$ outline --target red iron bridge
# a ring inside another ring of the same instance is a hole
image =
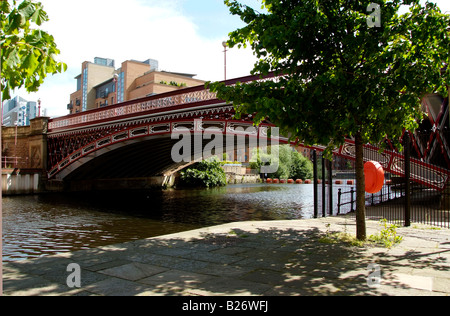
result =
[[[193,134],[208,131],[225,135],[242,135],[246,137],[267,138],[267,131],[273,124],[266,122],[253,129],[247,129],[253,125],[251,114],[238,120],[234,118],[234,106],[216,98],[216,94],[211,92],[203,86],[198,86],[126,102],[103,108],[52,119],[48,121],[47,141],[48,145],[47,172],[49,180],[71,180],[141,178],[159,176],[169,176],[189,164],[185,162],[174,162],[171,158],[171,149],[180,140],[171,138],[172,134],[187,129]],[[449,124],[449,111],[448,100],[434,94],[424,99],[423,108],[428,117],[418,130],[405,134],[411,141],[413,151],[411,155],[411,180],[419,184],[441,191],[446,188],[450,174],[450,150],[447,132]],[[388,173],[402,177],[405,172],[404,155],[391,148],[382,151],[376,146],[366,144],[364,155],[366,161],[373,160],[378,161]],[[351,139],[347,139],[344,145],[334,151],[334,155],[341,156],[351,160],[355,160],[355,142]],[[261,79],[255,75],[226,81],[229,86],[239,82],[248,82]],[[313,146],[313,150],[324,151],[324,146]],[[288,139],[280,137],[279,142],[286,143]],[[197,155],[194,148],[193,156]]]

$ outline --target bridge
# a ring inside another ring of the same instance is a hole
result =
[[[216,98],[216,94],[200,86],[181,90],[148,97],[94,110],[52,119],[39,118],[33,123],[42,126],[41,140],[43,144],[40,154],[30,148],[27,167],[31,168],[36,155],[42,157],[41,166],[49,183],[81,183],[81,188],[84,184],[94,181],[100,181],[123,185],[125,181],[160,178],[164,186],[173,174],[202,156],[202,151],[212,137],[201,137],[205,134],[225,135],[225,137],[245,137],[249,143],[251,139],[266,139],[269,143],[274,140],[267,136],[268,129],[274,126],[269,122],[265,122],[254,129],[251,115],[244,116],[238,120],[234,118],[234,106]],[[429,118],[421,128],[433,131],[425,138],[420,134],[420,130],[407,134],[413,144],[414,152],[411,162],[411,180],[441,191],[446,188],[450,174],[450,151],[447,136],[443,134],[449,124],[449,112],[448,101],[433,95],[424,100],[423,106]],[[379,161],[387,172],[404,177],[404,156],[393,148],[382,151],[371,145],[366,145],[364,155],[366,159]],[[189,159],[174,161],[171,156],[172,150],[180,139],[174,135],[187,131],[193,135],[200,135],[201,144],[193,144]],[[343,146],[335,150],[334,154],[351,160],[355,160],[355,148],[353,139],[348,139]],[[228,85],[261,79],[255,75],[226,81]],[[233,141],[229,142],[224,141],[222,150],[232,153],[236,148]],[[324,147],[316,145],[313,149],[323,151]],[[287,139],[280,137],[277,141],[286,143]],[[271,80],[270,76],[262,80]]]

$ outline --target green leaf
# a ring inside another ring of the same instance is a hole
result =
[[[6,13],[7,14],[11,12],[11,8],[9,2],[7,1],[1,1],[0,4],[0,11],[2,15]]]
[[[19,5],[18,10],[19,14],[20,14],[25,17],[25,19],[29,20],[32,15],[34,14],[35,10],[35,4],[30,1],[24,1]]]
[[[32,76],[39,64],[38,60],[38,56],[41,54],[34,52],[27,54],[25,58],[22,63],[22,67],[24,68],[28,75],[28,76]]]
[[[57,48],[53,36],[41,30],[31,28],[31,21],[38,25],[48,20],[47,14],[44,10],[42,4],[28,0],[24,0],[17,5],[16,1],[2,1],[0,5],[0,20],[2,27],[0,32],[1,54],[1,59],[2,95],[4,100],[9,99],[11,90],[23,87],[28,91],[36,91],[49,73],[55,74],[56,73],[66,71],[67,65],[56,60],[57,56],[60,52]]]
[[[33,22],[40,26],[43,22],[48,21],[48,17],[46,12],[43,9],[41,5],[36,6],[36,10],[32,16],[31,19]]]
[[[19,49],[18,47],[14,47],[11,51],[10,49],[9,51],[6,55],[5,62],[7,67],[10,68],[14,68],[19,64],[20,60],[19,53]]]

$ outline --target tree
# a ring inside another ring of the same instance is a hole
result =
[[[263,13],[232,0],[224,0],[231,13],[239,16],[246,26],[230,33],[228,43],[229,48],[249,45],[258,59],[251,73],[262,77],[274,75],[273,80],[263,80],[226,86],[222,83],[208,83],[211,90],[217,92],[218,98],[234,103],[238,117],[244,113],[253,114],[255,124],[268,120],[280,128],[280,134],[291,135],[292,139],[310,145],[320,144],[327,146],[327,155],[331,156],[331,150],[343,144],[346,138],[354,138],[356,146],[357,203],[357,238],[362,240],[366,238],[364,194],[363,147],[365,143],[380,144],[387,137],[397,145],[404,129],[413,130],[421,118],[421,100],[426,93],[438,92],[447,97],[450,68],[443,68],[449,61],[449,15],[443,14],[436,5],[428,2],[423,6],[416,0],[262,0]],[[400,5],[409,5],[409,11],[399,15]]]
[[[209,158],[211,159],[204,160],[185,170],[181,171],[181,177],[180,175],[181,184],[183,185],[195,187],[205,187],[207,188],[221,186],[225,186],[227,182],[225,171],[222,169],[221,164],[216,157]]]
[[[60,73],[66,70],[67,66],[63,63],[59,62],[55,59],[60,52],[57,47],[52,36],[46,32],[33,27],[40,26],[43,22],[48,21],[48,16],[40,2],[35,2],[32,0],[24,0],[20,4],[15,0],[2,0],[0,3],[0,21],[1,25],[0,34],[1,58],[1,88],[3,101],[11,98],[10,92],[17,88],[25,87],[28,92],[32,92],[37,91],[39,87],[49,73],[53,74]]]
[[[312,162],[300,153],[296,151],[292,151],[292,158],[293,162],[291,167],[291,171],[290,178],[295,179],[311,179],[313,176],[313,166]]]
[[[274,173],[268,176],[281,179],[286,179],[290,178],[295,179],[310,179],[313,174],[313,163],[297,151],[292,149],[290,145],[277,145],[277,149],[272,146],[263,151],[259,148],[255,148],[255,151],[252,156],[255,161],[250,162],[251,168],[259,170],[264,161],[267,163],[273,163],[272,159],[275,159],[278,166],[277,171]]]

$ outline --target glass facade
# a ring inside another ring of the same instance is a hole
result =
[[[30,120],[35,118],[37,114],[37,102],[32,101],[28,101],[23,98],[19,96],[17,96],[11,100],[5,101],[3,109],[3,120],[2,124],[5,126],[15,126],[16,122],[18,126],[26,126],[30,125]]]
[[[120,72],[118,77],[117,88],[117,103],[125,102],[124,101],[124,72]]]
[[[116,84],[113,80],[109,82],[97,87],[96,90],[96,98],[104,98],[108,97],[109,93],[115,92],[115,88]]]
[[[87,102],[88,84],[88,70],[86,67],[84,70],[83,68],[83,73],[82,78],[83,82],[82,93],[82,111],[86,111],[87,109]]]
[[[101,65],[111,67],[115,67],[115,61],[112,59],[96,57],[94,59],[94,63],[98,65]]]

